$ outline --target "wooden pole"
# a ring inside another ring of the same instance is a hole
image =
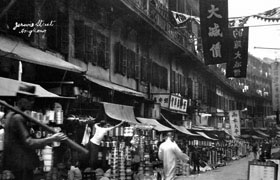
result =
[[[48,126],[47,125],[40,122],[34,118],[15,108],[4,101],[0,100],[0,105],[2,105],[15,112],[21,115],[28,120],[43,128],[45,130],[52,133],[56,133],[56,131],[52,128]],[[65,141],[70,147],[82,153],[87,154],[88,154],[88,150],[81,146],[75,142],[68,138]]]

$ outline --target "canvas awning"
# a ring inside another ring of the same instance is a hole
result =
[[[49,53],[47,53],[39,49],[30,46],[22,41],[18,39],[12,39],[4,36],[0,36],[0,55],[5,55],[5,57],[7,57],[31,63],[49,67],[56,68],[68,71],[77,72],[82,72],[86,71],[81,68],[62,59]]]
[[[20,81],[12,79],[0,77],[0,96],[16,96],[16,95],[18,91],[20,86],[23,85],[34,86],[35,88],[35,92],[34,94],[39,97],[52,98],[64,98],[48,91],[39,85],[31,83]]]
[[[263,132],[259,130],[256,130],[255,128],[255,132],[256,132],[262,136],[265,137],[269,137],[269,135],[268,135]]]
[[[186,127],[175,125],[165,118],[164,115],[161,114],[162,118],[172,127],[182,133],[190,136],[197,136],[197,135],[192,133],[185,128]]]
[[[255,139],[259,140],[263,139],[263,138],[253,135],[252,134],[252,138]]]
[[[196,133],[205,138],[209,140],[216,141],[218,140],[213,138],[212,138],[208,136],[203,132],[196,131]]]
[[[103,106],[104,106],[105,114],[109,117],[116,120],[123,121],[134,124],[139,124],[136,120],[133,108],[132,106],[128,106],[124,105],[110,103],[104,102],[102,102]]]
[[[156,119],[152,119],[146,118],[136,117],[137,120],[144,124],[152,125],[154,128],[156,130],[161,132],[166,131],[172,131],[174,130],[170,128],[159,123]]]
[[[98,79],[95,78],[87,75],[85,77],[90,81],[104,87],[117,91],[127,94],[140,97],[145,97],[145,94],[128,88],[115,84],[114,84],[111,82]]]
[[[243,134],[239,137],[246,139],[249,138],[251,138],[251,135],[247,134]]]

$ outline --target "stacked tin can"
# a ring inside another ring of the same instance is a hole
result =
[[[126,178],[126,175],[125,170],[126,172],[125,163],[125,142],[120,142],[119,147],[119,172],[120,178],[118,179],[123,180],[127,179]]]
[[[176,168],[176,173],[177,175],[181,175],[182,173],[182,161],[179,159],[177,159]]]
[[[45,146],[44,150],[43,148],[41,152],[42,154],[42,158],[44,162],[44,166],[43,168],[44,172],[47,172],[51,170],[53,163],[53,156],[52,147],[48,146]]]
[[[145,146],[145,137],[144,136],[140,136],[139,147],[139,149],[140,161],[144,161]]]
[[[119,164],[118,157],[118,150],[117,146],[116,146],[112,148],[111,159],[112,157],[111,162],[111,180],[119,180],[119,173],[118,168]]]
[[[126,160],[126,180],[131,180],[132,178],[132,174],[133,174],[131,166],[132,164],[132,157],[131,152],[128,146],[127,145],[125,150]]]
[[[185,176],[189,176],[190,174],[190,165],[187,163],[183,162],[182,165],[182,175]]]

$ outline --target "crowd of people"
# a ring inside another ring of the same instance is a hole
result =
[[[252,145],[252,151],[254,156],[254,160],[265,161],[267,159],[271,159],[271,155],[272,143],[268,140],[266,139],[265,141],[261,143],[262,142],[254,142]]]
[[[56,133],[49,137],[38,139],[32,137],[28,128],[28,122],[26,118],[19,114],[11,111],[5,115],[6,122],[4,124],[4,145],[2,165],[2,169],[8,174],[16,180],[33,180],[33,171],[38,164],[39,160],[35,149],[42,148],[50,143],[63,141],[67,138],[65,134],[61,133]],[[191,163],[193,166],[193,172],[198,173],[200,172],[200,167],[201,155],[195,147],[191,150],[190,157],[181,150],[174,140],[174,132],[168,132],[165,137],[165,141],[160,144],[158,148],[158,159],[163,162],[163,180],[173,180],[176,175],[177,160],[179,159],[186,163]],[[100,177],[98,169],[101,169],[97,165],[96,161],[98,160],[98,150],[101,142],[105,135],[106,134],[113,129],[123,124],[123,121],[115,126],[110,125],[104,121],[100,122],[95,124],[94,129],[95,133],[86,146],[90,152],[87,157],[91,169],[96,170],[96,175]],[[267,140],[262,143],[258,143],[256,142],[252,144],[252,151],[254,155],[254,159],[261,161],[264,161],[271,158],[271,152],[272,146],[270,142]],[[18,93],[16,107],[19,111],[31,110],[34,103],[35,98],[34,94],[22,91]],[[79,161],[74,164],[67,164],[67,180],[82,180],[82,175],[81,171],[79,168]]]

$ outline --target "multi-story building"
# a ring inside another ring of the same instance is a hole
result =
[[[161,104],[163,111],[168,111],[169,116],[181,124],[185,121],[191,121],[198,125],[205,125],[217,127],[222,123],[226,122],[227,111],[248,108],[248,114],[260,116],[269,115],[271,111],[270,90],[268,67],[253,57],[249,56],[248,79],[226,79],[224,65],[210,66],[205,66],[201,49],[200,25],[195,21],[187,21],[184,28],[175,27],[171,20],[173,17],[170,12],[174,11],[199,17],[198,6],[198,1],[190,0],[116,0],[112,1],[90,0],[50,0],[46,1],[40,0],[20,0],[9,6],[8,2],[2,1],[0,5],[7,12],[0,15],[1,27],[1,40],[8,44],[12,44],[8,50],[2,42],[0,48],[2,53],[0,71],[1,76],[17,79],[19,66],[15,59],[23,61],[23,67],[22,80],[32,82],[36,82],[63,95],[67,94],[71,88],[86,92],[87,102],[104,101],[114,103],[134,106],[137,116],[158,118],[157,104]],[[69,63],[65,67],[57,66],[53,63],[45,64],[46,57]],[[31,59],[27,57],[32,56],[31,48],[40,50],[40,58]],[[207,122],[202,120],[202,115],[209,117]],[[67,84],[66,81],[73,81],[72,85]],[[77,66],[74,71],[70,64]],[[254,67],[263,69],[254,70]],[[188,108],[182,108],[185,104]],[[250,90],[257,90],[255,93]]]

